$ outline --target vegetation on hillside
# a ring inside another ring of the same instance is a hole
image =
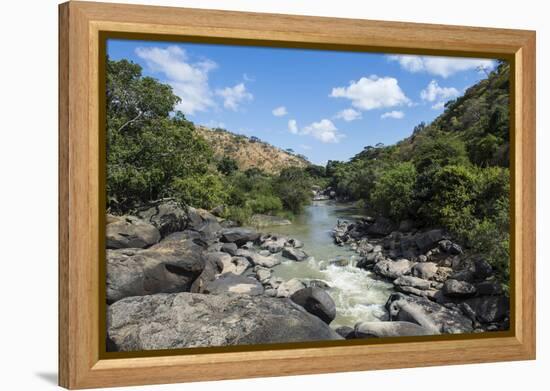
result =
[[[143,77],[140,65],[124,60],[117,61],[107,60],[107,198],[108,208],[111,213],[127,213],[149,202],[163,198],[174,198],[185,204],[200,208],[211,209],[219,205],[225,205],[226,216],[243,224],[255,213],[282,214],[297,213],[309,202],[311,185],[310,177],[304,169],[308,163],[301,157],[291,155],[274,147],[260,147],[278,162],[277,169],[265,172],[258,168],[243,169],[230,154],[216,154],[211,144],[204,137],[204,129],[199,131],[183,114],[174,110],[180,100],[169,86],[149,77]],[[267,144],[241,136],[241,143]],[[228,145],[235,143],[235,139],[231,136],[226,140]],[[227,137],[229,132],[221,131],[215,132]]]
[[[509,157],[509,65],[501,61],[495,70],[485,79],[468,89],[463,96],[446,104],[444,113],[428,125],[423,123],[416,127],[410,137],[392,146],[368,146],[348,162],[328,161],[326,172],[338,196],[351,200],[361,200],[371,213],[385,216],[397,221],[411,219],[421,226],[431,227],[438,226],[445,228],[475,252],[484,255],[498,271],[503,281],[509,281],[509,198],[510,188]]]

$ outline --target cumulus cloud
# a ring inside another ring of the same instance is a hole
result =
[[[137,56],[144,60],[147,66],[151,71],[162,74],[166,79],[167,83],[173,88],[175,94],[181,98],[181,102],[176,107],[177,110],[181,110],[183,113],[192,115],[198,111],[205,111],[215,105],[208,82],[208,73],[217,67],[217,64],[209,60],[205,60],[193,63],[190,60],[186,52],[178,46],[169,46],[165,48],[153,47],[138,47],[135,51]]]
[[[310,135],[324,143],[337,143],[345,136],[340,133],[334,124],[328,119],[324,119],[313,123],[303,128],[301,134]]]
[[[361,118],[362,116],[360,112],[352,108],[348,108],[341,111],[336,114],[334,118],[339,119],[343,119],[343,120],[348,122],[356,120]]]
[[[388,112],[382,114],[381,117],[383,119],[390,118],[397,119],[401,119],[406,115],[401,111],[394,111],[396,110]]]
[[[351,100],[353,106],[360,110],[368,110],[398,106],[411,103],[399,86],[397,79],[390,77],[379,77],[375,75],[367,77],[363,77],[356,81],[351,81],[348,87],[339,87],[333,88],[330,96],[337,98],[346,98]]]
[[[298,130],[297,121],[293,119],[292,119],[288,121],[288,129],[291,133],[296,134],[298,133]]]
[[[217,89],[215,93],[219,96],[223,98],[223,106],[228,109],[235,111],[237,111],[240,104],[244,102],[253,100],[253,95],[249,91],[248,92],[244,83],[240,83],[232,87],[227,87],[223,89]]]
[[[432,105],[432,109],[439,109],[443,108],[446,101],[453,98],[461,94],[456,88],[452,87],[440,87],[436,80],[432,80],[425,89],[420,92],[420,96],[422,100],[430,102],[437,102]]]
[[[453,57],[421,56],[412,55],[390,55],[389,60],[398,62],[403,69],[413,73],[424,72],[446,78],[458,72],[477,69],[482,70],[488,70],[495,68],[495,61],[488,59],[465,58]]]
[[[281,106],[272,110],[272,114],[277,117],[279,117],[287,115],[288,113],[285,106]]]

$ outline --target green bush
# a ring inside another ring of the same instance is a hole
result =
[[[413,164],[409,162],[397,164],[391,168],[384,171],[384,172],[377,181],[371,195],[371,207],[384,215],[397,221],[408,217],[415,212],[412,209],[414,201],[414,196],[413,191],[416,180],[416,170]]]
[[[303,169],[292,167],[283,169],[278,178],[275,179],[274,188],[275,192],[280,199],[285,208],[296,214],[301,212],[305,206],[311,201],[311,182],[310,178]]]
[[[283,210],[283,205],[281,199],[273,195],[260,194],[245,203],[250,208],[253,213],[268,214],[274,214]]]
[[[217,173],[208,173],[206,174],[190,176],[183,178],[175,178],[172,186],[173,194],[181,203],[199,208],[210,209],[225,203],[226,197],[226,193],[224,193],[224,185],[221,179]]]

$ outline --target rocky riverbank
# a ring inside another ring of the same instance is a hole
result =
[[[440,334],[445,333],[464,333],[503,330],[509,329],[509,299],[505,294],[500,283],[496,280],[491,266],[481,258],[466,254],[460,245],[452,241],[450,236],[440,229],[416,230],[412,221],[404,221],[397,227],[384,218],[375,219],[369,217],[353,222],[339,221],[332,232],[336,245],[349,246],[362,257],[355,266],[371,271],[381,278],[392,282],[397,293],[391,295],[386,304],[391,325],[384,322],[358,323],[355,327],[344,330],[347,338],[371,336]],[[417,326],[406,325],[402,322],[410,322]]]
[[[207,346],[216,346],[343,339],[329,325],[336,313],[335,305],[329,294],[324,291],[322,282],[293,279],[285,281],[272,275],[272,268],[279,264],[283,258],[296,262],[307,261],[308,255],[302,248],[302,243],[295,239],[259,233],[253,230],[236,227],[206,211],[192,208],[181,208],[171,200],[139,211],[133,216],[107,216],[107,345],[109,350],[120,351],[144,350]]]
[[[282,235],[265,234],[255,230],[242,228],[205,210],[179,207],[174,201],[164,201],[126,216],[107,216],[107,345],[109,350],[123,351],[325,340],[450,333],[464,333],[506,329],[508,325],[508,300],[495,280],[490,266],[482,260],[465,256],[461,248],[440,230],[420,232],[405,224],[397,229],[383,219],[365,219],[353,222],[339,221],[333,232],[335,244],[353,248],[360,258],[357,262],[342,258],[328,260],[330,264],[339,267],[356,267],[371,271],[394,285],[396,293],[390,294],[385,307],[389,315],[382,321],[361,321],[337,328],[329,326],[338,313],[330,292],[330,287],[322,280],[291,278],[287,280],[274,276],[273,269],[282,262],[307,262],[310,258],[302,243],[297,239]]]

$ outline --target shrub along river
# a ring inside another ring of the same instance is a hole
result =
[[[351,204],[338,203],[333,201],[313,201],[311,205],[307,206],[302,214],[298,215],[291,225],[264,227],[262,231],[286,236],[298,239],[303,242],[305,251],[311,256],[309,260],[302,262],[296,262],[281,258],[283,262],[274,268],[274,276],[289,280],[293,278],[322,280],[330,286],[329,293],[336,303],[337,316],[330,326],[351,326],[360,321],[366,321],[387,320],[387,313],[384,306],[389,296],[393,291],[393,284],[379,280],[372,272],[354,267],[359,258],[357,254],[346,246],[342,247],[335,245],[331,233],[338,220],[354,220],[361,217],[361,210]],[[336,259],[347,259],[351,261],[345,266],[339,266],[330,262]]]

